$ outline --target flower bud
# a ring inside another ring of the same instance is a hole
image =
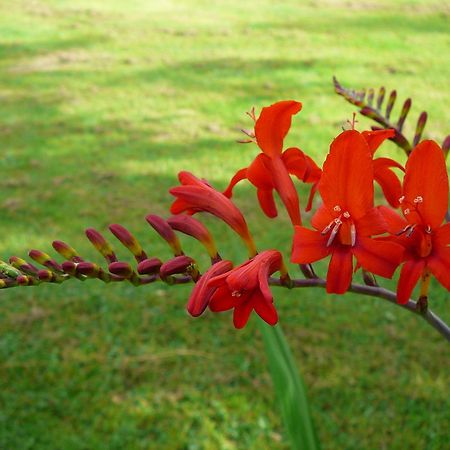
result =
[[[118,224],[113,224],[109,226],[110,230],[119,241],[134,255],[136,260],[139,262],[147,258],[147,256],[139,243],[135,237],[126,229],[122,226]]]
[[[169,244],[175,256],[178,256],[183,254],[180,243],[176,235],[170,225],[162,218],[156,215],[150,214],[146,216],[147,222],[151,225],[156,232]]]
[[[53,271],[59,272],[63,272],[62,267],[54,260],[47,254],[39,250],[34,249],[29,251],[29,255],[33,260],[46,267]]]
[[[182,256],[178,256],[167,261],[161,266],[160,271],[160,275],[162,279],[163,279],[175,274],[183,274],[189,272],[195,262],[192,258],[187,256],[183,255]]]
[[[117,258],[111,246],[101,234],[96,230],[92,228],[85,229],[86,236],[93,245],[98,252],[105,258],[108,263],[111,263],[117,261]]]
[[[163,263],[162,262],[162,261],[157,258],[149,258],[151,259],[146,259],[140,262],[137,267],[137,272],[140,274],[148,274],[150,275],[159,273],[160,268]]]
[[[79,255],[76,250],[64,242],[59,240],[55,240],[52,244],[53,248],[62,256],[67,260],[72,260],[76,262],[80,262],[83,260],[82,259]]]
[[[37,268],[23,259],[16,256],[11,256],[9,259],[10,264],[17,269],[18,269],[23,272],[31,275],[35,275],[38,271],[38,268]]]
[[[108,267],[109,271],[115,275],[128,279],[134,276],[134,271],[132,267],[129,263],[125,262],[112,262]]]

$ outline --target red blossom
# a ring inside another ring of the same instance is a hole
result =
[[[271,274],[284,268],[281,253],[275,250],[266,250],[237,267],[221,275],[214,277],[208,282],[207,287],[216,289],[211,298],[209,304],[211,311],[218,312],[229,310],[234,308],[233,323],[236,328],[244,328],[253,309],[264,321],[271,325],[275,325],[278,320],[278,315],[273,303],[273,297],[268,284],[268,279]]]
[[[397,298],[399,303],[407,303],[417,282],[429,272],[448,290],[450,290],[450,223],[443,224],[448,205],[449,189],[449,183],[443,150],[433,141],[428,140],[420,143],[412,152],[407,162],[403,186],[403,194],[400,199],[404,219],[391,209],[384,207],[379,208],[388,226],[388,231],[394,235],[393,239],[405,247],[404,262],[401,271],[397,291]]]
[[[366,141],[360,133],[354,130],[348,130],[340,134],[332,143],[329,154],[324,164],[321,178],[318,189],[323,200],[323,204],[312,218],[312,225],[317,232],[301,226],[296,226],[291,259],[293,263],[308,264],[331,255],[327,276],[327,292],[341,294],[346,292],[351,282],[353,270],[353,255],[361,267],[370,272],[390,278],[401,260],[403,251],[401,245],[371,238],[386,231],[386,225],[382,217],[374,206],[373,170],[372,156]]]
[[[286,208],[292,223],[296,225],[301,224],[301,219],[298,195],[290,175],[294,175],[300,180],[307,183],[313,183],[312,193],[320,177],[320,170],[313,160],[297,148],[290,148],[282,152],[284,139],[290,128],[292,116],[299,112],[302,106],[300,102],[290,100],[278,102],[268,107],[263,108],[258,119],[256,120],[254,133],[257,144],[262,151],[247,168],[239,170],[232,179],[224,194],[231,198],[233,188],[240,180],[247,179],[257,188],[258,200],[263,211],[270,218],[277,217],[277,212],[273,195],[273,189],[277,192]],[[311,207],[309,201],[307,209]]]

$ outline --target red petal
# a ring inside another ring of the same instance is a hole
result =
[[[272,189],[274,185],[272,177],[271,159],[267,155],[263,154],[259,154],[250,165],[247,170],[247,177],[252,184],[258,188],[263,189]]]
[[[401,165],[388,158],[378,158],[374,160],[374,179],[382,188],[385,198],[392,207],[397,208],[400,206],[399,199],[402,194],[401,182],[395,173],[391,169],[391,167],[397,167],[403,169]]]
[[[450,223],[446,223],[435,230],[433,234],[433,246],[437,245],[440,246],[445,246],[450,245]]]
[[[340,247],[336,247],[333,251],[327,273],[326,291],[329,293],[343,294],[347,291],[351,283],[353,270],[352,258],[352,254],[348,248]]]
[[[443,221],[448,208],[449,183],[444,154],[441,148],[433,141],[428,140],[422,142],[412,151],[406,165],[403,193],[408,204],[416,207],[418,212],[422,218],[424,226],[438,227]],[[421,197],[423,201],[420,203],[414,203],[414,199]]]
[[[272,161],[273,179],[275,188],[285,206],[293,225],[301,225],[301,220],[299,202],[297,191],[281,158],[273,158]]]
[[[305,211],[308,212],[311,210],[314,197],[318,187],[318,182],[317,182],[312,185],[308,199],[307,205],[306,206]]]
[[[253,301],[247,300],[240,304],[235,307],[233,317],[233,321],[235,328],[239,329],[243,328],[246,324],[249,318],[250,314],[253,309]]]
[[[373,155],[380,145],[387,139],[391,137],[395,136],[395,129],[382,129],[384,130],[367,131],[363,131],[362,134],[366,141],[372,154]]]
[[[413,260],[406,261],[401,270],[398,284],[397,289],[397,299],[398,303],[402,304],[406,304],[410,298],[413,290],[417,283],[425,267],[425,259],[413,259]]]
[[[278,322],[278,315],[276,310],[272,302],[268,302],[261,298],[256,298],[253,305],[256,313],[267,323],[273,326]]]
[[[340,134],[331,145],[330,152],[324,164],[319,186],[319,190],[325,205],[332,210],[336,206],[340,207],[342,211],[348,211],[354,220],[362,217],[373,205],[373,165],[372,158],[365,140],[358,131],[348,130]]]
[[[295,226],[295,231],[292,250],[291,260],[293,263],[304,264],[310,263],[325,258],[331,252],[331,248],[326,246],[328,238],[327,236],[323,236],[320,232],[314,231],[301,226]]]
[[[303,181],[306,174],[307,168],[306,160],[304,153],[300,149],[296,148],[289,148],[283,152],[282,157],[283,162],[289,173],[296,176],[299,180]]]
[[[281,154],[284,139],[291,125],[291,120],[292,116],[299,112],[302,108],[302,104],[298,102],[289,100],[291,101],[280,101],[268,107],[263,108],[255,124],[255,134],[257,142],[262,151],[270,157]]]
[[[226,189],[223,193],[226,197],[231,198],[232,196],[232,191],[235,185],[241,181],[247,178],[247,169],[249,168],[245,168],[241,169],[234,175]]]
[[[273,218],[277,217],[277,211],[276,206],[273,195],[273,190],[271,189],[266,190],[258,189],[257,194],[260,206],[263,211],[268,218]]]
[[[385,222],[387,226],[387,232],[391,234],[397,234],[407,226],[408,222],[395,211],[390,208],[384,206],[380,206],[376,208],[380,213],[382,215]]]
[[[353,252],[358,262],[364,269],[368,271],[386,278],[391,278],[394,272],[401,262],[402,262],[404,251],[403,247],[392,242],[367,238],[359,238],[357,244],[353,249]]]
[[[378,208],[373,208],[359,220],[356,223],[357,235],[362,236],[369,236],[378,235],[386,232],[388,227],[386,222],[383,216]]]
[[[321,205],[317,211],[316,211],[311,220],[311,224],[316,230],[321,231],[330,224],[330,222],[334,220],[336,215],[332,215],[329,210],[325,205]]]
[[[439,252],[432,255],[428,260],[428,266],[431,271],[438,281],[448,290],[450,290],[450,246],[445,248],[439,249]]]
[[[222,286],[216,290],[211,299],[209,303],[209,307],[211,311],[215,312],[219,312],[226,311],[235,307],[238,298],[232,296],[230,291],[227,286]]]

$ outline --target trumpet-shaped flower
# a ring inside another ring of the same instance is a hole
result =
[[[179,173],[178,178],[182,185],[170,189],[170,193],[176,197],[170,209],[171,213],[176,214],[184,212],[191,214],[198,212],[207,212],[217,217],[222,220],[232,228],[243,240],[247,246],[250,256],[254,256],[256,253],[255,245],[251,236],[246,222],[242,214],[229,198],[209,185],[206,181],[199,179],[189,172],[183,171]]]
[[[413,290],[420,278],[425,279],[430,272],[446,289],[450,290],[450,223],[443,224],[448,205],[449,189],[449,183],[443,150],[435,142],[427,140],[420,143],[412,152],[406,164],[406,171],[403,186],[403,194],[400,199],[404,219],[391,209],[384,207],[379,208],[388,225],[388,231],[395,235],[394,239],[405,247],[404,263],[401,270],[397,291],[397,298],[399,303],[405,304],[411,296]]]
[[[303,182],[313,183],[312,194],[315,190],[315,187],[320,177],[320,170],[313,160],[297,148],[290,148],[282,152],[284,139],[290,128],[292,116],[301,110],[302,103],[294,101],[280,101],[268,107],[263,108],[259,117],[255,123],[254,133],[257,144],[262,151],[249,166],[238,171],[232,179],[224,194],[231,198],[233,188],[240,180],[247,179],[257,188],[258,200],[263,211],[267,216],[272,218],[278,216],[273,195],[273,189],[277,192],[286,208],[292,223],[296,225],[301,224],[301,219],[298,195],[290,175],[294,175]],[[311,206],[309,201],[307,209]]]
[[[312,225],[317,231],[310,230],[301,226],[296,226],[291,259],[293,263],[308,264],[331,255],[327,276],[327,292],[340,294],[346,292],[351,282],[353,270],[353,256],[366,271],[390,278],[402,259],[403,248],[395,243],[371,238],[386,231],[386,225],[382,217],[373,205],[374,190],[373,185],[373,167],[372,156],[366,141],[360,133],[354,130],[345,131],[334,140],[324,166],[318,189],[323,200],[323,204],[312,218]]]
[[[268,284],[268,279],[271,274],[284,268],[281,253],[275,250],[266,250],[237,267],[223,274],[210,279],[207,286],[216,289],[209,302],[209,308],[216,313],[234,308],[233,323],[236,328],[242,328],[246,325],[252,309],[265,321],[272,326],[278,322],[278,315],[273,303],[273,297]]]

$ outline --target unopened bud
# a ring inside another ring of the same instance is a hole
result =
[[[53,271],[62,272],[62,267],[54,260],[47,254],[39,250],[34,249],[29,251],[29,255],[33,260],[46,267]]]
[[[175,256],[178,256],[183,254],[180,243],[176,235],[171,227],[166,220],[156,215],[150,214],[146,216],[147,222],[151,225],[156,232],[169,244]]]
[[[147,258],[147,256],[139,243],[135,237],[126,229],[122,226],[118,224],[113,224],[109,226],[110,230],[119,241],[134,255],[136,260],[139,262]]]
[[[108,267],[109,271],[115,275],[128,279],[132,277],[134,273],[134,271],[132,267],[129,263],[125,262],[112,262]]]
[[[97,278],[99,274],[99,267],[97,264],[90,262],[81,262],[76,265],[76,273],[81,274],[91,278]]]
[[[92,228],[85,229],[86,236],[93,245],[98,252],[105,258],[108,263],[111,263],[117,261],[117,258],[111,246],[101,234],[96,230]]]
[[[38,268],[37,268],[33,265],[29,263],[25,260],[16,256],[11,256],[9,259],[10,264],[17,269],[28,274],[34,275],[38,272]]]
[[[202,243],[207,250],[211,258],[216,258],[218,254],[213,238],[203,223],[189,215],[183,214],[171,216],[167,221],[171,228],[193,237]]]
[[[160,268],[162,265],[162,261],[157,258],[149,258],[151,259],[146,259],[140,262],[137,267],[137,272],[140,274],[148,274],[150,275],[159,273]]]
[[[67,260],[71,260],[76,262],[80,262],[83,260],[82,259],[75,249],[70,246],[64,242],[59,240],[55,240],[52,244],[53,248],[62,256]]]
[[[189,272],[193,265],[195,261],[191,258],[187,256],[183,255],[171,259],[163,264],[160,269],[160,275],[162,279],[169,277],[170,275],[179,274],[183,274]]]

